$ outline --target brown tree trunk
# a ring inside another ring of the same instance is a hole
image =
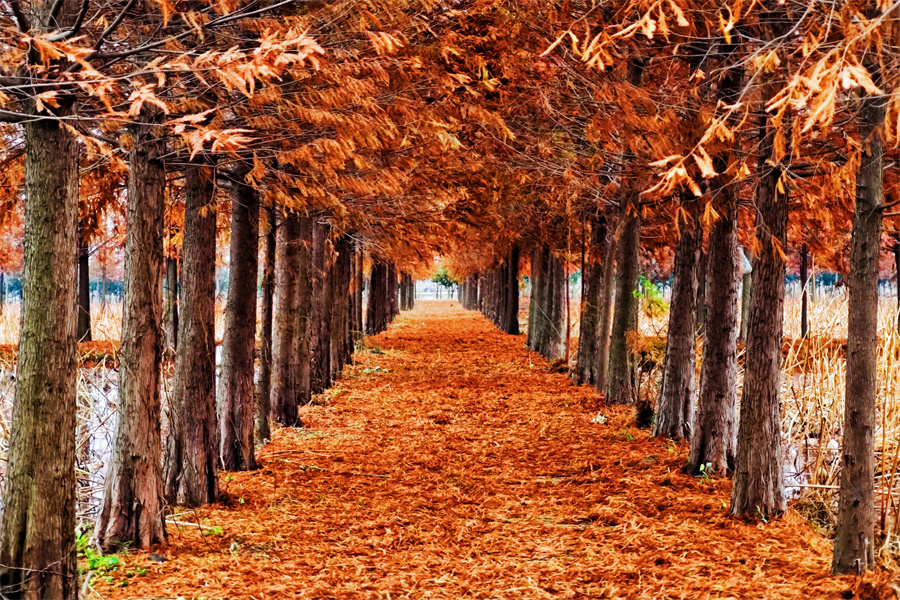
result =
[[[633,373],[633,359],[629,350],[628,337],[637,334],[637,298],[635,294],[638,283],[640,230],[641,220],[640,215],[636,213],[623,214],[624,222],[617,257],[615,304],[612,325],[609,360],[609,367],[606,397],[607,404],[630,404],[634,402]]]
[[[676,248],[673,283],[661,389],[653,430],[653,436],[690,439],[692,426],[696,372],[696,352],[695,321],[698,281],[697,275],[703,232],[700,220],[699,208],[696,201],[686,200],[686,219],[678,222],[679,236]]]
[[[271,411],[271,387],[273,356],[273,326],[276,248],[276,234],[275,212],[273,207],[265,206],[266,224],[264,259],[262,282],[262,306],[259,360],[259,372],[256,391],[257,404],[256,409],[255,435],[257,440],[266,441],[271,437],[269,418]]]
[[[301,217],[295,213],[289,213],[278,229],[277,240],[275,305],[273,341],[273,361],[271,403],[271,415],[274,420],[286,426],[302,426],[299,421],[297,410],[297,376],[299,368],[299,357],[295,349],[295,333],[298,316],[299,281],[297,275],[300,268],[301,236]]]
[[[177,347],[179,322],[178,307],[178,260],[173,257],[166,257],[166,301],[166,316],[165,323],[167,347],[174,351]]]
[[[504,313],[505,321],[502,328],[505,332],[511,335],[519,335],[519,325],[518,321],[519,299],[518,277],[520,252],[516,244],[510,251],[505,272],[505,283],[504,288],[506,293],[503,300],[504,304]]]
[[[835,533],[835,549],[832,567],[832,573],[861,573],[874,567],[875,475],[874,438],[876,423],[878,277],[882,215],[879,205],[883,200],[883,132],[885,117],[885,103],[881,97],[865,97],[860,102],[859,121],[859,137],[863,147],[858,168],[849,277],[848,336],[846,363],[844,431],[841,453],[840,495]]]
[[[75,537],[75,444],[77,360],[76,272],[78,204],[78,147],[75,138],[54,119],[28,120],[24,125],[25,151],[25,245],[20,342],[6,477],[4,483],[0,538],[0,593],[11,598],[77,598],[78,591]]]
[[[225,311],[225,328],[222,347],[221,372],[218,394],[219,453],[222,469],[229,471],[255,470],[254,426],[255,406],[254,373],[256,329],[259,228],[259,198],[257,192],[242,181],[237,181],[232,196],[229,285]],[[243,173],[238,172],[237,179],[243,181]]]
[[[163,265],[163,238],[166,174],[162,156],[165,150],[164,144],[150,135],[150,126],[135,127],[135,143],[130,155],[128,192],[122,337],[121,342],[116,436],[105,482],[101,509],[95,529],[95,538],[104,549],[113,549],[125,546],[145,549],[166,540],[164,495],[163,491],[160,387],[162,353],[166,344],[161,321]]]
[[[171,504],[195,506],[215,501],[218,496],[215,379],[215,291],[216,213],[214,205],[213,170],[209,165],[193,163],[185,169],[185,207],[183,257],[179,304],[181,309],[178,350],[176,354],[175,377],[169,409],[169,435],[165,468],[165,496]]]
[[[354,343],[362,339],[364,335],[363,318],[364,309],[363,302],[364,274],[364,260],[365,256],[361,246],[357,243],[353,256],[354,257],[353,268],[353,321],[351,327]]]
[[[732,184],[720,188],[719,194],[724,200],[716,209],[720,216],[710,229],[706,274],[706,323],[703,329],[703,353],[699,396],[696,417],[692,430],[690,455],[686,470],[699,475],[701,466],[707,474],[725,474],[733,469],[736,440],[736,393],[737,359],[736,354],[738,329],[737,314],[737,281],[736,190]]]
[[[321,393],[330,385],[331,363],[331,318],[333,306],[333,280],[332,275],[333,249],[330,237],[330,226],[316,222],[313,229],[313,304],[314,310],[311,322],[313,333],[310,344],[311,360],[311,385],[312,393]]]
[[[578,350],[575,370],[573,374],[575,383],[593,385],[596,381],[599,340],[599,311],[602,294],[603,272],[602,258],[607,244],[608,228],[605,215],[596,214],[592,217],[590,244],[582,271],[582,290]]]
[[[605,394],[608,381],[608,370],[612,321],[612,313],[614,288],[613,281],[618,244],[611,228],[603,259],[601,293],[598,309],[598,335],[597,362],[595,388],[598,392]]]
[[[302,216],[299,222],[299,238],[297,268],[295,274],[297,285],[297,308],[295,316],[293,339],[293,355],[295,359],[295,402],[298,407],[310,404],[312,398],[311,375],[312,358],[310,345],[313,325],[313,292],[312,267],[313,217]]]
[[[754,262],[754,283],[750,302],[743,386],[731,507],[731,514],[764,517],[782,513],[786,507],[784,492],[781,438],[780,395],[785,275],[786,271],[785,252],[787,240],[788,199],[782,179],[784,171],[780,165],[773,166],[775,127],[766,124],[771,120],[762,108],[775,92],[774,84],[768,83],[763,88],[764,100],[760,102],[761,122],[757,173],[759,178],[756,194],[757,220],[755,230],[760,255]]]
[[[373,263],[369,286],[368,301],[365,327],[367,335],[375,335],[383,330],[385,325],[383,321],[385,312],[386,293],[387,265],[379,260],[375,259]]]
[[[89,247],[85,239],[85,233],[79,225],[78,270],[78,330],[77,334],[80,342],[91,341],[92,337],[91,325]]]

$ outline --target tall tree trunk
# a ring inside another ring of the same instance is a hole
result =
[[[578,350],[574,378],[575,383],[593,385],[596,381],[599,341],[599,311],[602,293],[603,267],[602,260],[608,237],[608,227],[605,215],[596,214],[592,217],[590,244],[582,271],[582,290]]]
[[[265,206],[266,224],[264,259],[262,282],[262,306],[259,361],[259,372],[256,391],[257,404],[256,409],[255,435],[257,440],[264,441],[269,440],[271,436],[269,421],[271,410],[271,387],[273,356],[273,327],[276,249],[276,228],[274,207]]]
[[[679,222],[679,238],[676,248],[673,284],[661,390],[653,430],[653,436],[690,439],[693,420],[694,395],[696,374],[696,330],[695,321],[698,281],[697,275],[703,234],[697,202],[686,200],[686,219]]]
[[[885,103],[881,97],[866,97],[861,100],[858,121],[862,149],[858,168],[849,278],[848,335],[846,365],[844,430],[841,459],[840,495],[835,533],[835,549],[832,567],[833,573],[861,573],[874,567],[874,527],[875,517],[874,476],[875,470],[874,437],[876,422],[878,276],[882,214],[879,206],[883,199],[883,132],[885,117]]]
[[[387,265],[376,258],[373,262],[372,271],[370,277],[365,329],[367,335],[374,335],[381,332],[384,328],[383,317],[385,310],[384,305],[386,298],[386,292],[385,288],[386,282]]]
[[[637,329],[636,311],[638,299],[635,294],[638,283],[640,232],[641,219],[639,213],[627,213],[623,215],[624,222],[617,256],[616,293],[611,336],[608,379],[606,395],[606,404],[629,404],[633,402],[633,359],[628,347],[628,335],[636,335]]]
[[[564,358],[566,350],[564,337],[565,331],[565,316],[563,312],[563,305],[565,301],[565,291],[563,287],[566,275],[564,263],[547,249],[547,281],[544,293],[545,305],[537,307],[544,315],[543,329],[540,333],[541,346],[537,350],[551,362]]]
[[[311,339],[311,386],[313,394],[323,392],[330,384],[331,365],[330,361],[331,355],[330,347],[331,337],[332,294],[333,280],[332,275],[333,249],[330,237],[330,226],[315,221],[313,232],[313,300],[314,311],[312,319],[313,335]]]
[[[177,347],[179,323],[178,306],[178,289],[179,285],[178,268],[178,259],[171,257],[166,257],[166,316],[165,323],[167,347],[174,351]]]
[[[765,113],[764,106],[777,90],[772,82],[763,86],[763,99],[760,103],[760,140],[757,173],[759,178],[756,194],[757,219],[755,231],[760,255],[754,262],[754,282],[750,305],[737,449],[731,504],[731,514],[764,517],[782,513],[786,507],[783,478],[780,399],[784,298],[786,267],[785,254],[787,239],[788,197],[782,179],[784,172],[782,165],[771,166],[774,159],[774,140],[777,128]]]
[[[547,277],[547,257],[544,244],[538,244],[532,252],[531,261],[531,285],[526,345],[537,352],[540,346],[540,338],[542,329],[546,320],[546,316],[543,311],[545,300]]]
[[[0,270],[0,316],[4,315],[4,311],[6,302],[6,284],[4,271]]]
[[[90,291],[89,247],[85,239],[85,233],[79,225],[78,268],[78,339],[83,342],[92,340],[91,322]]]
[[[299,421],[297,410],[297,377],[299,366],[299,357],[295,350],[295,334],[298,309],[299,281],[297,276],[301,261],[300,256],[302,241],[300,236],[301,218],[297,213],[289,213],[278,230],[277,239],[274,328],[273,337],[273,361],[271,402],[272,418],[283,425],[290,426],[302,426]]]
[[[361,340],[364,335],[364,327],[363,316],[364,312],[363,291],[365,279],[364,272],[364,263],[365,255],[362,247],[357,243],[354,254],[353,276],[354,280],[353,290],[354,300],[354,316],[352,325],[354,342]]]
[[[195,506],[215,501],[218,495],[215,378],[215,291],[216,213],[214,204],[213,171],[209,165],[193,163],[186,168],[183,260],[179,302],[181,310],[178,348],[176,354],[175,377],[169,409],[169,435],[165,468],[165,496],[171,504]]]
[[[724,200],[716,209],[720,216],[710,229],[706,274],[706,304],[700,388],[696,418],[692,430],[690,458],[685,470],[698,475],[701,465],[708,474],[723,474],[733,469],[736,439],[737,318],[737,281],[736,190],[732,184],[719,187],[719,194]]]
[[[25,151],[25,244],[20,341],[7,470],[4,485],[0,537],[0,593],[13,598],[75,598],[78,594],[75,536],[75,443],[77,363],[76,266],[78,206],[78,149],[76,139],[55,120],[38,118],[24,123]]]
[[[598,392],[605,394],[608,381],[608,370],[612,321],[612,313],[614,288],[613,281],[615,270],[615,259],[617,252],[617,241],[610,228],[607,245],[605,251],[603,260],[601,294],[599,301],[598,314],[598,340],[595,388]]]
[[[221,374],[218,395],[219,454],[222,468],[228,471],[250,470],[256,468],[254,441],[254,422],[255,410],[254,369],[256,330],[259,228],[259,196],[253,188],[243,183],[243,174],[239,170],[232,198],[229,285],[225,311],[225,328],[222,347]]]
[[[801,294],[801,337],[805,339],[809,336],[808,315],[808,302],[809,298],[808,289],[809,278],[808,271],[808,252],[807,245],[803,244],[800,254],[800,272]]]
[[[296,406],[308,406],[312,398],[311,369],[312,365],[311,348],[311,339],[313,324],[313,292],[312,267],[313,217],[304,216],[299,219],[299,238],[297,267],[295,274],[297,285],[297,308],[295,316],[293,339],[293,355],[296,359],[295,386]]]
[[[503,330],[510,335],[519,335],[519,324],[518,320],[519,302],[519,296],[518,277],[520,252],[518,246],[514,245],[510,252],[505,273],[505,287],[506,294],[504,299],[505,311],[504,309],[505,321],[503,324]]]
[[[162,454],[160,385],[162,353],[165,347],[165,334],[162,328],[163,230],[164,226],[166,173],[162,156],[165,150],[164,143],[151,135],[149,126],[136,126],[135,143],[130,155],[128,192],[122,337],[121,342],[116,436],[105,482],[101,509],[95,529],[95,538],[105,550],[121,547],[146,548],[166,541],[164,492],[161,459]]]

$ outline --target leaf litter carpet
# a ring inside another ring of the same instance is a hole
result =
[[[725,480],[706,481],[681,474],[687,447],[634,428],[630,410],[603,407],[591,388],[570,386],[564,374],[549,372],[545,361],[524,347],[524,337],[505,336],[477,313],[462,310],[456,302],[421,302],[414,312],[403,314],[385,333],[371,338],[320,405],[303,408],[304,429],[280,429],[259,453],[260,470],[220,476],[231,503],[173,515],[168,546],[157,550],[169,560],[159,564],[141,551],[123,556],[120,570],[90,583],[101,597],[308,598],[836,598],[892,596],[886,573],[864,579],[829,577],[831,546],[794,512],[767,524],[734,520],[726,513],[731,484]],[[604,424],[593,422],[599,410],[608,418]]]

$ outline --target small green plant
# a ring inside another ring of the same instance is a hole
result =
[[[765,524],[769,522],[765,514],[757,504],[756,508],[757,516],[760,521]]]
[[[203,529],[203,536],[223,535],[223,530],[221,526],[215,526]]]
[[[712,466],[712,462],[707,462],[709,463],[701,464],[699,468],[700,474],[699,476],[702,480],[704,484],[709,482],[711,479],[709,472]]]

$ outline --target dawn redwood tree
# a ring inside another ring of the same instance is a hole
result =
[[[700,219],[698,202],[685,198],[683,210],[678,211],[678,229],[679,235],[676,249],[665,358],[661,388],[653,429],[653,436],[689,439],[693,422],[696,369],[696,338],[695,307],[697,298],[699,257],[703,239],[703,231]]]
[[[832,569],[833,573],[861,573],[874,567],[875,533],[875,468],[874,437],[876,425],[878,276],[882,220],[884,153],[883,140],[886,108],[882,97],[866,95],[859,100],[858,125],[860,145],[852,235],[852,246],[848,279],[848,336],[846,357],[845,404],[839,499]],[[866,66],[873,72],[878,73],[877,59],[869,57]],[[881,12],[869,5],[866,17],[875,18]]]
[[[311,355],[310,338],[312,334],[313,304],[312,259],[313,227],[313,218],[309,216],[299,216],[298,240],[299,239],[296,276],[297,286],[297,307],[294,324],[293,353],[296,358],[295,389],[295,401],[297,406],[309,404],[312,398],[311,373]]]
[[[169,433],[165,465],[165,496],[171,504],[197,506],[215,501],[218,497],[215,377],[216,370],[215,343],[215,287],[216,213],[212,164],[198,160],[185,166],[185,214],[182,271],[179,302],[181,308],[178,349],[176,353],[175,376],[169,410]]]
[[[288,212],[278,229],[277,240],[274,325],[273,342],[273,357],[271,399],[272,419],[286,426],[302,426],[297,413],[297,395],[296,380],[298,373],[300,357],[296,351],[295,337],[299,304],[298,297],[300,284],[297,276],[301,261],[300,257],[301,245],[300,231],[301,217],[297,212]]]
[[[271,406],[271,385],[273,340],[272,339],[275,274],[276,242],[275,212],[272,206],[267,205],[264,211],[266,218],[266,227],[264,241],[264,258],[261,291],[262,295],[261,310],[261,323],[259,365],[259,373],[256,390],[256,399],[255,436],[257,440],[264,441],[270,439],[269,419]]]
[[[602,287],[604,266],[602,259],[607,244],[608,228],[606,214],[596,214],[591,216],[591,234],[582,275],[582,291],[577,360],[573,375],[575,383],[592,385],[596,383],[598,363],[598,349],[600,342],[600,325],[599,312],[601,299],[605,291]]]
[[[692,430],[691,449],[686,471],[698,474],[702,465],[706,473],[722,475],[733,469],[736,446],[736,415],[737,339],[738,330],[737,315],[737,225],[736,189],[734,185],[724,185],[718,192],[722,202],[716,207],[720,217],[713,223],[709,235],[709,247],[706,268],[706,303],[699,399]]]
[[[781,413],[780,406],[783,321],[786,266],[785,254],[787,242],[788,196],[782,159],[775,146],[775,138],[786,117],[783,112],[771,116],[760,110],[759,140],[756,195],[756,244],[759,254],[755,261],[748,319],[744,377],[731,504],[731,514],[769,516],[782,513],[786,509],[781,441]],[[776,82],[768,75],[762,87],[760,109],[769,101],[776,91]],[[780,18],[767,9],[761,18],[771,23]],[[781,31],[771,31],[772,36],[785,34]]]
[[[330,237],[331,227],[318,218],[314,220],[312,251],[313,285],[313,313],[311,319],[310,353],[311,357],[311,389],[313,393],[322,393],[331,384],[331,333],[333,306],[333,270],[334,256],[333,247]]]
[[[111,549],[120,547],[145,548],[164,542],[166,538],[162,466],[160,460],[162,454],[160,394],[161,359],[166,342],[162,326],[163,228],[164,223],[166,174],[164,161],[165,143],[152,135],[150,125],[137,125],[132,128],[134,141],[129,160],[125,280],[124,284],[122,337],[121,341],[116,435],[104,486],[103,497],[94,535],[101,547]]]
[[[638,298],[634,295],[638,284],[639,266],[639,252],[641,219],[639,206],[630,203],[622,217],[623,222],[621,237],[618,242],[615,301],[612,324],[606,397],[607,404],[629,404],[633,402],[633,360],[628,347],[628,335],[637,331],[637,308]]]
[[[504,284],[505,296],[503,299],[504,307],[503,313],[504,320],[501,325],[501,329],[508,334],[515,335],[519,334],[518,312],[519,306],[519,294],[518,279],[520,251],[518,245],[514,244],[509,252],[504,272],[505,280]]]
[[[599,392],[605,394],[607,386],[610,345],[610,339],[612,327],[612,316],[614,285],[613,281],[618,243],[611,227],[603,259],[601,293],[598,309],[598,339],[595,389]]]
[[[27,107],[31,117],[23,124],[25,144],[25,248],[21,328],[7,473],[4,481],[2,518],[0,528],[0,593],[11,598],[77,598],[78,590],[75,539],[75,439],[77,367],[76,264],[78,205],[78,149],[76,139],[59,118],[71,115],[72,105],[66,101],[52,114],[41,114],[33,104]],[[37,35],[48,19],[51,4],[37,2],[30,7]]]
[[[254,441],[254,420],[255,406],[254,373],[256,330],[259,227],[259,197],[257,191],[243,181],[245,169],[237,169],[232,196],[229,286],[225,312],[225,329],[222,347],[221,376],[219,380],[218,403],[219,455],[222,468],[229,471],[250,470],[256,468]]]

